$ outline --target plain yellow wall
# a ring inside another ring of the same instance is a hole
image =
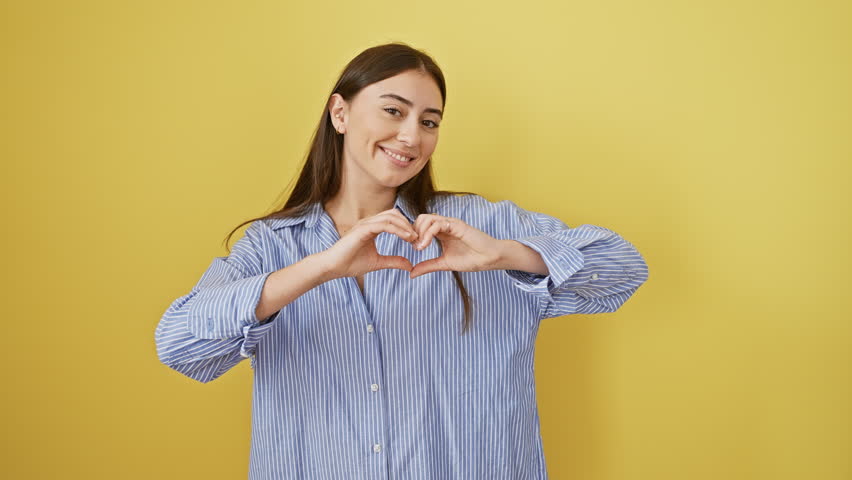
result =
[[[271,211],[298,169],[330,88],[345,63],[366,47],[398,39],[428,51],[443,68],[448,82],[446,114],[434,163],[439,188],[473,191],[560,217],[571,226],[589,223],[614,229],[638,247],[650,266],[650,279],[617,313],[545,319],[537,345],[538,399],[550,478],[595,480],[852,479],[852,328],[850,324],[850,170],[852,125],[850,3],[838,1],[546,2],[434,2],[124,2],[106,1],[4,2],[0,8],[3,244],[3,478],[235,479],[247,476],[252,371],[246,361],[209,385],[189,380],[158,362],[152,335],[169,302],[190,290],[214,257],[224,254],[223,236],[240,221]]]

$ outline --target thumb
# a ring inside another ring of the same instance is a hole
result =
[[[379,258],[379,265],[378,263],[380,269],[390,268],[411,271],[412,267],[411,262],[407,258],[400,256],[390,256],[380,255]]]
[[[436,271],[445,270],[441,257],[430,259],[419,263],[411,269],[410,278],[412,279],[418,276]]]

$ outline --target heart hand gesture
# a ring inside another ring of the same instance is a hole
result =
[[[410,273],[412,279],[418,276],[436,271],[479,271],[495,269],[496,265],[500,258],[500,252],[501,242],[459,219],[430,214],[422,214],[415,220],[414,228],[418,233],[418,239],[415,245],[416,249],[421,250],[430,244],[433,238],[437,238],[441,241],[443,252],[439,257],[421,262],[414,266]]]
[[[402,269],[411,272],[412,266],[409,260],[401,256],[387,256],[379,254],[376,248],[375,240],[378,235],[383,232],[394,234],[407,241],[413,243],[417,238],[417,234],[407,219],[397,209],[391,209],[361,220],[343,234],[341,238],[330,248],[320,253],[325,259],[329,278],[356,277],[372,271],[388,268]]]
[[[403,269],[410,272],[410,278],[437,271],[478,271],[498,269],[504,253],[504,241],[497,240],[459,219],[431,214],[420,214],[413,225],[396,209],[391,209],[360,221],[348,231],[329,249],[320,253],[325,259],[328,278],[359,276],[372,271],[387,268]],[[375,238],[382,232],[394,234],[411,243],[414,249],[422,250],[436,237],[442,242],[443,253],[438,257],[424,261],[414,266],[405,257],[379,255],[375,245]]]

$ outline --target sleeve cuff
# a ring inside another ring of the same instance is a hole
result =
[[[584,256],[578,249],[564,244],[549,236],[532,236],[521,239],[514,240],[533,249],[540,254],[549,271],[549,275],[543,275],[515,270],[505,270],[506,274],[514,281],[514,285],[521,290],[543,296],[552,301],[552,295],[565,286],[570,277],[584,266]]]
[[[243,336],[246,332],[245,328],[257,326],[261,323],[256,317],[255,311],[266,279],[272,272],[245,278],[223,285],[199,289],[188,310],[187,328],[194,336],[204,339],[220,339]],[[271,322],[261,326],[267,327]]]
[[[274,322],[271,321],[267,323],[256,325],[251,325],[243,327],[243,334],[244,338],[240,347],[240,355],[245,358],[250,358],[250,364],[253,369],[255,366],[257,345],[264,337],[270,329],[274,326]]]

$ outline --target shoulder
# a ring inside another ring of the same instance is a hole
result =
[[[435,196],[430,204],[430,211],[440,215],[451,216],[464,219],[466,216],[489,215],[516,212],[521,210],[516,203],[511,200],[491,200],[480,194],[440,194]]]
[[[314,224],[322,207],[318,203],[309,204],[289,215],[282,215],[281,211],[252,221],[246,230],[246,237],[253,242],[260,248],[273,246],[280,249],[282,242],[286,245],[291,245],[295,239],[301,237],[304,230]]]
[[[467,195],[446,195],[436,196],[434,206],[431,211],[439,215],[460,219],[469,225],[488,233],[494,234],[498,232],[515,232],[521,224],[529,221],[528,217],[530,213],[511,200],[506,199],[500,200],[490,199],[478,194],[469,194]]]
[[[297,232],[302,228],[293,224],[288,227],[268,218],[261,218],[253,221],[246,228],[242,237],[236,241],[231,249],[231,254],[238,257],[253,258],[252,262],[259,263],[261,271],[277,270],[300,259],[300,248],[302,236]]]
[[[292,244],[292,241],[303,236],[302,232],[305,230],[308,219],[303,217],[280,217],[264,218],[253,221],[246,230],[246,234],[253,242],[261,244],[258,246],[270,246],[270,244],[280,248],[281,244]]]
[[[493,200],[479,194],[442,194],[435,197],[433,201],[434,206],[430,210],[440,215],[449,216],[466,220],[481,217],[486,217],[506,215],[519,215],[527,212],[510,199]]]
[[[260,220],[257,222],[263,222],[263,226],[273,231],[286,230],[290,227],[295,227],[304,224],[310,226],[316,221],[322,210],[322,206],[317,202],[303,206],[293,214],[285,216],[281,216],[281,211],[269,217]]]

